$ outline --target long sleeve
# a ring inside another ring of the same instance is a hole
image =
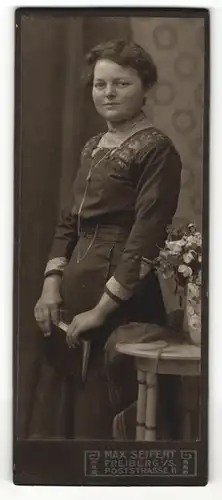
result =
[[[136,190],[135,215],[135,220],[120,260],[114,274],[106,284],[106,292],[116,300],[126,300],[132,296],[143,278],[150,269],[150,265],[159,252],[160,248],[163,247],[166,235],[166,226],[170,224],[176,210],[177,206],[180,188],[181,166],[180,157],[170,141],[163,141],[156,144],[152,150],[142,155],[138,167],[141,173],[139,179]]]
[[[62,274],[66,265],[70,259],[78,240],[78,229],[77,214],[75,207],[76,200],[80,199],[80,203],[84,193],[87,176],[83,167],[84,158],[89,156],[97,140],[97,136],[96,136],[87,141],[81,153],[81,165],[73,185],[72,193],[74,194],[71,207],[68,209],[62,210],[56,227],[52,245],[45,271],[45,277],[51,274]],[[80,174],[82,184],[78,185],[76,190],[76,183]]]
[[[72,214],[71,210],[62,210],[56,227],[53,241],[50,253],[44,276],[55,273],[62,274],[65,266],[69,260],[71,256],[78,239],[77,228],[77,216]]]

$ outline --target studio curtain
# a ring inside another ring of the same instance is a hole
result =
[[[128,37],[130,33],[129,23],[126,18],[77,17],[72,15],[57,13],[51,14],[45,9],[21,17],[20,33],[21,43],[19,54],[19,72],[16,76],[16,83],[21,90],[19,99],[20,103],[19,130],[15,133],[19,134],[19,146],[16,152],[16,169],[19,169],[19,212],[16,216],[19,226],[17,275],[15,279],[18,284],[18,299],[15,304],[18,314],[15,329],[18,359],[16,377],[16,435],[21,438],[29,437],[29,423],[35,402],[42,362],[41,335],[34,321],[33,310],[41,291],[44,270],[53,235],[54,228],[59,210],[69,202],[71,194],[71,185],[78,169],[80,152],[85,141],[99,130],[103,130],[104,125],[96,115],[92,105],[90,95],[83,90],[80,83],[80,77],[84,53],[93,45],[109,38]],[[57,398],[61,397],[58,390]]]

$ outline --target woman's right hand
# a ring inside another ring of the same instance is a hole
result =
[[[35,318],[38,325],[44,334],[44,336],[49,336],[51,333],[51,323],[58,323],[59,319],[59,308],[62,302],[62,299],[60,293],[60,287],[61,277],[54,275],[56,276],[50,276],[45,279],[41,295],[35,306],[34,311]]]

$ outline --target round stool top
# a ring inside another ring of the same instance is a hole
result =
[[[162,359],[177,360],[191,360],[196,361],[200,360],[201,356],[201,348],[198,346],[190,344],[177,344],[169,343],[161,340],[157,341],[148,343],[136,343],[132,344],[122,343],[118,343],[116,346],[117,351],[124,354],[129,355],[136,357],[143,358],[156,359],[159,355]]]

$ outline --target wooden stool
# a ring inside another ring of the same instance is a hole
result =
[[[136,440],[143,441],[152,441],[156,440],[156,418],[157,396],[157,374],[167,374],[185,376],[195,376],[200,375],[201,348],[197,346],[188,344],[180,344],[168,343],[164,341],[156,341],[149,343],[144,343],[132,344],[120,343],[116,345],[116,349],[121,353],[135,357],[137,370],[138,388],[137,415]]]

